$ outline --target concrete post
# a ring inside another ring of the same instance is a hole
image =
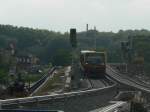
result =
[[[73,88],[78,88],[79,87],[80,79],[80,75],[79,77],[80,73],[79,75],[80,71],[79,66],[79,51],[77,47],[76,31],[76,30],[77,29],[70,29],[70,40],[72,47],[72,70],[71,68],[72,72],[71,71],[72,75],[71,73],[72,78],[72,80],[71,78],[72,82]]]

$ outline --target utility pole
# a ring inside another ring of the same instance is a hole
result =
[[[88,33],[88,24],[86,24],[86,30]]]
[[[133,37],[129,36],[128,37],[128,42],[129,44],[128,48],[129,46],[128,51],[128,59],[130,65],[133,57]]]
[[[94,44],[95,48],[94,46],[96,52],[97,45],[96,40],[96,36],[95,36],[94,40]]]
[[[94,26],[94,31],[96,31],[96,26]]]
[[[128,50],[129,46],[129,42],[127,41],[123,41],[122,43],[121,41],[121,45],[122,55],[122,60],[125,65],[125,72],[128,72],[128,66],[127,68],[128,58],[128,52],[129,48]]]
[[[96,33],[96,26],[94,26],[94,44],[95,48],[94,46],[95,50],[95,52],[97,48],[97,44]]]

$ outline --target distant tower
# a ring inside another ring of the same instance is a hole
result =
[[[96,31],[96,26],[94,26],[94,30]]]
[[[88,33],[88,24],[86,24],[86,30]]]

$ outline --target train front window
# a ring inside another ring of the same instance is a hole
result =
[[[87,56],[85,61],[87,62],[85,63],[92,64],[104,64],[104,62],[101,56]]]
[[[94,57],[88,57],[86,61],[87,63],[92,64],[102,64],[102,62],[100,58]]]

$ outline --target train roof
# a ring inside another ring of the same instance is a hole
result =
[[[106,53],[104,52],[100,52],[89,50],[83,50],[82,49],[81,54],[92,53]]]

